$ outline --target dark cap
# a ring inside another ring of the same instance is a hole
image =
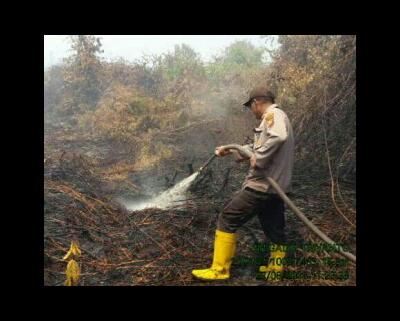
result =
[[[260,97],[266,98],[272,101],[273,103],[275,100],[275,95],[266,87],[257,87],[250,91],[248,101],[243,104],[244,106],[249,107],[249,106],[251,102],[254,98],[262,98]]]

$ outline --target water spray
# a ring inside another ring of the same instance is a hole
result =
[[[159,195],[152,198],[148,200],[133,201],[123,202],[125,206],[128,210],[141,210],[147,208],[155,208],[166,209],[171,206],[176,206],[178,202],[182,202],[186,200],[186,193],[188,189],[195,180],[200,173],[218,156],[214,154],[194,173],[187,177],[182,180],[169,189],[163,192]]]

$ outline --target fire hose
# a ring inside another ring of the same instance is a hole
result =
[[[315,234],[322,240],[330,245],[337,247],[338,253],[356,264],[356,256],[349,252],[343,250],[342,247],[337,244],[325,234],[314,225],[294,204],[285,193],[274,179],[267,177],[267,179],[271,186],[286,204],[301,221]],[[240,155],[245,158],[251,158],[253,154],[250,150],[245,149],[243,146],[236,144],[230,144],[222,147],[226,150],[237,150]],[[200,173],[205,168],[214,160],[217,155],[212,155],[199,170]]]

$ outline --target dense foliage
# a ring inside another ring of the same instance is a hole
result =
[[[101,40],[93,36],[71,36],[71,47],[73,54],[60,65],[54,66],[45,72],[44,96],[45,100],[45,123],[54,126],[72,126],[73,130],[94,138],[124,142],[138,147],[137,159],[149,158],[158,159],[174,156],[177,148],[183,152],[186,147],[168,144],[164,136],[169,132],[201,123],[205,135],[214,136],[209,141],[244,143],[247,136],[251,138],[251,127],[254,123],[250,115],[243,113],[240,106],[247,92],[252,86],[261,84],[270,86],[276,93],[278,102],[291,118],[296,133],[297,149],[297,172],[307,167],[320,176],[322,170],[327,175],[326,139],[332,165],[340,168],[344,178],[353,181],[355,177],[356,67],[356,36],[279,36],[278,45],[272,51],[267,45],[269,37],[265,36],[266,46],[260,49],[245,41],[236,41],[208,63],[203,62],[195,51],[185,44],[175,46],[174,51],[158,56],[145,56],[134,62],[119,60],[110,62],[100,58]],[[193,146],[195,156],[202,147],[211,152],[213,145]],[[150,150],[161,155],[146,155]],[[192,139],[189,131],[186,143]],[[271,59],[264,59],[267,51]]]

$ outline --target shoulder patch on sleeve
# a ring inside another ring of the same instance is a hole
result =
[[[268,112],[264,117],[264,121],[265,121],[268,127],[272,127],[274,123],[274,113],[272,112]]]

